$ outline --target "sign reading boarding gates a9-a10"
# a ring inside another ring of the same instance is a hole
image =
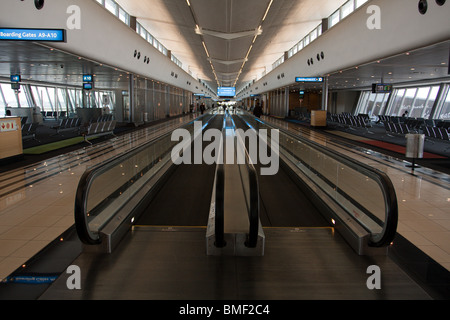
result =
[[[41,29],[19,28],[0,28],[0,40],[9,41],[32,41],[55,42],[66,42],[66,34],[64,29]]]

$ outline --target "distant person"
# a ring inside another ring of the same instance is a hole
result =
[[[203,103],[200,105],[200,109],[202,115],[203,114],[205,110],[205,105]]]
[[[263,112],[262,108],[259,103],[255,106],[255,107],[253,111],[253,113],[256,117],[260,118],[260,116],[261,116]]]
[[[402,116],[402,118],[403,118],[407,117],[408,113],[408,111],[405,111]]]

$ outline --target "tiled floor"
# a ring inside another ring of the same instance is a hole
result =
[[[301,135],[325,146],[385,172],[392,181],[396,191],[399,208],[399,217],[398,232],[432,258],[450,271],[450,176],[425,168],[416,169],[413,175],[404,161],[375,152],[371,150],[355,146],[351,147],[347,144],[339,144],[339,137],[343,134],[337,131],[335,136],[326,135],[299,125],[290,123],[273,118],[263,117],[266,121],[297,134]],[[357,141],[362,138],[345,132],[345,138]]]
[[[121,136],[105,142],[50,159],[44,162],[0,174],[0,282],[48,244],[74,224],[73,210],[75,194],[79,178],[87,168],[113,156],[127,151],[165,132],[169,132],[181,124],[193,120],[191,115]],[[414,176],[402,161],[362,148],[339,144],[339,137],[333,137],[292,124],[282,122],[272,118],[265,119],[293,132],[299,134],[386,172],[394,183],[399,203],[399,222],[398,231],[405,237],[450,271],[450,178],[446,175],[426,169],[417,170]]]
[[[74,224],[74,208],[75,194],[79,179],[88,167],[106,160],[118,154],[123,153],[156,137],[173,130],[177,127],[192,120],[194,116],[190,115],[117,137],[107,141],[50,159],[46,161],[0,174],[0,281],[4,279]]]

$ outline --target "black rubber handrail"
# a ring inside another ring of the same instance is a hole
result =
[[[225,189],[225,183],[224,168],[223,164],[219,164],[216,171],[215,186],[215,227],[214,225],[215,232],[215,246],[222,249],[226,244],[224,237],[224,207],[225,195],[224,197]]]
[[[247,158],[246,163],[248,171],[248,174],[250,185],[249,191],[250,193],[249,197],[250,201],[248,214],[249,216],[249,232],[247,241],[246,246],[250,248],[255,248],[257,245],[258,236],[259,232],[259,186],[256,169],[254,168],[253,164],[249,163]]]
[[[372,232],[369,241],[369,246],[376,247],[382,247],[390,245],[394,238],[396,233],[398,222],[398,204],[395,189],[389,177],[383,172],[375,168],[369,166],[345,155],[332,151],[317,143],[278,127],[276,127],[280,131],[294,139],[299,140],[303,143],[318,150],[327,156],[369,177],[378,183],[383,194],[385,205],[385,221],[382,227],[383,229],[381,233],[373,234]],[[247,115],[256,121],[273,128],[276,128],[274,126],[263,121],[263,120],[254,118],[252,115]]]
[[[249,231],[245,245],[250,248],[255,248],[257,244],[259,232],[259,225],[260,221],[259,216],[259,205],[260,201],[259,194],[259,185],[258,176],[255,168],[252,162],[248,153],[247,147],[244,144],[245,156],[245,167],[246,169],[244,173],[240,172],[241,175],[246,173],[248,175],[249,187],[249,194],[245,197],[249,199],[249,203],[247,203],[248,216],[249,222]],[[244,140],[240,142],[245,144]],[[247,189],[243,186],[245,191]]]
[[[169,132],[129,151],[120,154],[104,162],[87,169],[81,177],[78,186],[76,193],[74,211],[75,224],[78,236],[84,244],[93,245],[97,245],[101,243],[101,239],[99,234],[90,230],[89,225],[88,217],[90,214],[87,209],[87,204],[89,192],[91,186],[96,177],[107,171],[111,168],[116,166],[146,149],[147,148],[161,140],[171,135],[173,133]],[[185,127],[202,118],[207,116],[209,114],[205,114],[194,120],[180,127]],[[214,116],[211,115],[210,121]]]

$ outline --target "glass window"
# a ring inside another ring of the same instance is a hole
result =
[[[18,107],[18,103],[17,100],[16,95],[13,89],[11,89],[11,84],[9,83],[0,83],[0,86],[2,90],[7,106],[8,107]]]
[[[447,92],[445,98],[445,99],[438,115],[437,118],[443,120],[450,120],[450,87],[447,86]]]
[[[337,11],[333,14],[330,16],[329,21],[329,26],[330,28],[337,24],[340,20],[340,12],[339,10]]]
[[[355,7],[356,8],[358,8],[367,2],[369,0],[356,0]]]
[[[358,103],[356,110],[356,115],[359,114],[363,114],[366,112],[367,100],[370,93],[366,91],[367,92],[362,92],[360,97]]]
[[[0,85],[0,115],[3,116],[5,115],[5,109],[7,105],[2,91],[1,84]]]
[[[317,29],[314,29],[310,34],[310,40],[311,42],[315,40],[317,37]]]
[[[54,106],[55,106],[54,102],[55,94],[55,90],[56,89],[52,88],[43,87],[44,92],[43,93],[43,111],[54,111]]]
[[[439,92],[440,88],[439,86],[435,86],[433,87],[432,87],[427,101],[420,117],[421,118],[429,118],[433,109],[437,96]]]
[[[288,51],[288,56],[289,58],[293,56],[293,48]]]
[[[403,99],[406,90],[404,89],[394,90],[394,94],[391,105],[387,113],[387,115],[396,116],[399,112]]]
[[[67,111],[67,101],[66,90],[63,88],[57,88],[57,103],[58,101],[57,107],[57,111]]]
[[[417,90],[417,93],[413,104],[408,116],[411,117],[416,118],[420,118],[422,115],[423,109],[424,109],[429,96],[431,87],[422,87]]]
[[[18,97],[21,109],[22,108],[26,108],[30,107],[30,105],[26,96],[26,95],[25,91],[27,90],[25,86],[21,86],[21,88],[18,92]]]
[[[383,114],[384,111],[389,97],[389,93],[384,93],[386,94],[377,94],[377,96],[374,102],[372,113],[371,115],[377,116]]]
[[[365,110],[364,114],[367,114],[372,115],[372,113],[376,98],[377,98],[377,94],[370,93],[368,98],[366,110]]]
[[[109,11],[115,15],[116,15],[117,5],[115,2],[116,1],[110,0],[106,0],[105,3],[105,8]]]
[[[123,9],[119,7],[119,16],[118,16],[121,21],[128,25],[129,24],[129,20],[128,15]]]
[[[354,8],[354,1],[352,0],[350,0],[341,7],[341,19],[343,19],[353,12]]]
[[[304,46],[305,48],[308,44],[309,46],[310,41],[310,37],[308,34],[304,39]]]
[[[410,116],[415,97],[418,89],[416,88],[410,88],[406,90],[405,96],[403,102],[399,111],[401,111],[396,114],[393,114],[393,116],[399,116],[403,115],[405,111],[408,111],[408,117]]]
[[[147,39],[147,33],[145,29],[141,27],[140,31],[139,35],[140,34],[142,38]]]

